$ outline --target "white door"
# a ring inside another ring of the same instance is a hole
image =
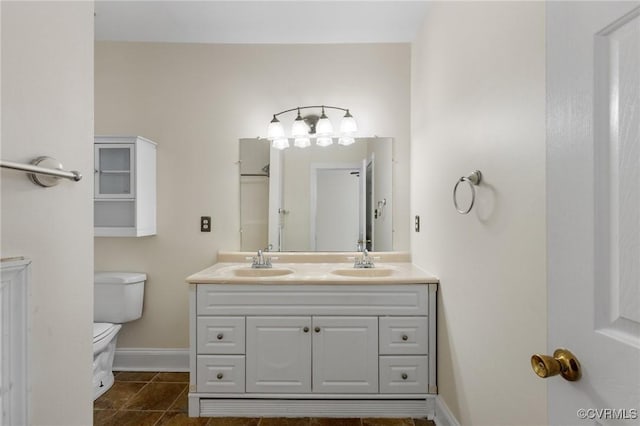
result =
[[[311,188],[311,246],[314,251],[353,251],[356,247],[360,232],[360,190],[359,185],[360,165],[342,165],[334,166],[312,165]]]
[[[547,126],[548,292],[549,308],[548,333],[548,351],[563,347],[572,351],[582,365],[582,378],[571,383],[559,377],[548,378],[549,424],[556,425],[639,424],[640,392],[640,2],[547,2]]]
[[[318,393],[378,393],[378,317],[313,317],[313,392]]]
[[[285,393],[303,393],[311,391],[311,317],[247,317],[246,322],[246,392]]]

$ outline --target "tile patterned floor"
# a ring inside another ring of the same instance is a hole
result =
[[[93,418],[95,426],[435,426],[434,422],[423,419],[378,419],[374,418],[352,419],[315,418],[189,418],[187,412],[188,402],[187,398],[189,377],[188,373],[146,372],[116,372],[113,387],[94,402],[94,414]]]

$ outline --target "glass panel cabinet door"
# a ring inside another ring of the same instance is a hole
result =
[[[95,198],[134,198],[134,144],[95,144],[95,169],[96,174],[95,183]]]

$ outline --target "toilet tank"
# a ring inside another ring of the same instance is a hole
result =
[[[144,290],[144,286],[146,279],[146,274],[135,272],[94,272],[94,322],[124,323],[135,320],[141,317],[142,313]]]

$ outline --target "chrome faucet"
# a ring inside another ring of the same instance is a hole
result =
[[[357,257],[354,263],[354,268],[374,268],[375,266],[373,260],[369,254],[368,250],[365,248],[363,248],[362,253],[362,257],[358,259]]]
[[[270,257],[264,256],[262,248],[257,251],[257,256],[253,256],[253,261],[251,265],[252,268],[272,268],[272,265]],[[267,250],[269,249],[264,249]]]

